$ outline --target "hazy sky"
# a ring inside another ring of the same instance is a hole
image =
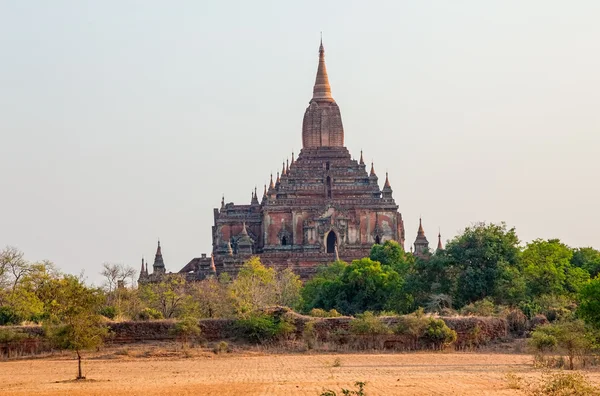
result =
[[[356,159],[363,148],[366,161],[373,159],[382,185],[386,169],[407,230],[406,249],[415,238],[420,213],[428,239],[434,244],[439,226],[445,241],[474,221],[500,222],[515,226],[523,243],[536,238],[559,238],[571,246],[600,246],[600,23],[600,1],[586,1],[285,1],[48,1],[0,0],[0,246],[15,245],[31,260],[50,259],[66,272],[77,273],[84,269],[90,281],[98,282],[101,262],[121,262],[138,267],[142,255],[152,259],[160,236],[167,270],[176,272],[192,258],[210,252],[213,208],[219,206],[223,192],[227,202],[248,203],[255,184],[260,190],[289,154],[301,150],[301,119],[311,97],[317,65],[319,34],[322,30],[332,93],[341,109],[347,146]]]

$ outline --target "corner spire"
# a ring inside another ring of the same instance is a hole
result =
[[[295,161],[294,156],[294,152],[292,152],[291,160],[291,164],[294,164]]]
[[[438,241],[437,248],[436,250],[438,251],[443,250],[443,247],[441,239],[441,231],[439,231],[438,234]]]
[[[269,190],[273,189],[274,187],[273,175],[271,172],[270,179]]]
[[[376,176],[374,168],[374,164],[372,161],[371,164],[370,176]]]
[[[419,221],[418,236],[424,236],[424,230],[422,224],[422,219],[420,216]]]
[[[325,62],[324,47],[323,48],[322,37],[321,39],[319,50],[319,61],[317,73],[315,83],[313,90],[313,97],[311,102],[315,101],[320,102],[335,102],[331,94],[331,90],[328,78]]]
[[[360,154],[360,159],[359,164],[364,165],[363,155],[363,151],[361,149]]]
[[[385,181],[384,188],[391,188],[390,183],[388,177],[388,172],[386,172],[386,177]]]

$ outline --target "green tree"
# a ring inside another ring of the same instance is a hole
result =
[[[139,290],[141,298],[144,301],[152,308],[161,312],[164,318],[174,318],[180,316],[184,316],[195,309],[193,300],[188,292],[185,277],[178,275],[170,275],[157,283],[151,283],[141,286]]]
[[[597,277],[600,272],[600,251],[589,247],[582,248],[578,248],[573,250],[573,255],[571,260],[571,264],[575,267],[584,269],[589,273],[591,278]]]
[[[381,244],[376,244],[371,248],[370,257],[371,260],[379,262],[383,265],[388,265],[397,272],[400,276],[405,277],[412,268],[415,261],[415,256],[411,254],[407,254],[399,243],[393,240],[389,240]]]
[[[454,300],[461,306],[490,296],[497,299],[506,288],[505,284],[500,284],[501,275],[509,269],[518,269],[519,252],[519,241],[514,228],[508,229],[505,223],[497,224],[479,223],[465,229],[463,233],[448,243],[445,250],[448,257],[449,265],[455,267],[457,272],[456,292]]]
[[[342,276],[348,264],[342,261],[337,261],[325,266],[319,267],[315,276],[304,283],[304,286],[301,291],[305,312],[310,312],[312,309],[319,308],[326,310],[337,309],[342,289]]]
[[[589,275],[585,270],[571,266],[571,261],[573,253],[571,249],[557,239],[544,240],[538,239],[528,244],[522,255],[523,274],[527,283],[528,293],[530,297],[536,297],[546,294],[557,295],[572,294],[577,292],[583,284],[589,280]]]
[[[580,317],[590,324],[600,330],[600,277],[597,277],[582,287],[578,296],[579,304],[577,312]]]
[[[97,313],[105,299],[104,295],[101,290],[87,287],[81,280],[73,276],[66,275],[61,279],[53,279],[43,285],[47,293],[54,296],[53,300],[47,303],[47,308],[50,315],[50,323],[47,329],[48,336],[58,347],[75,351],[77,355],[78,365],[78,372],[77,379],[84,379],[81,362],[82,358],[81,352],[85,350],[95,348],[101,345],[108,333],[108,329],[104,323],[101,316]]]
[[[233,316],[234,311],[233,302],[228,290],[229,284],[229,280],[222,277],[218,278],[210,277],[211,278],[192,284],[190,288],[190,292],[193,298],[197,303],[200,317],[211,318],[220,318]]]
[[[259,257],[253,257],[246,261],[242,266],[235,280],[231,284],[230,291],[236,312],[241,315],[248,315],[260,309],[276,304],[277,300],[276,277],[275,269],[265,267],[260,261]]]

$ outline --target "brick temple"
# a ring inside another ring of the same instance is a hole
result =
[[[255,189],[250,203],[239,205],[222,200],[220,208],[214,208],[214,224],[212,228],[212,254],[194,258],[178,272],[191,280],[225,272],[235,276],[241,265],[253,255],[259,256],[264,265],[279,268],[290,267],[304,279],[309,278],[319,266],[339,259],[347,262],[368,256],[372,245],[395,239],[404,247],[405,233],[402,216],[399,212],[387,174],[382,189],[372,162],[368,170],[361,151],[359,160],[353,159],[344,143],[345,136],[340,109],[332,96],[326,68],[324,46],[320,43],[319,59],[313,95],[304,114],[302,130],[302,151],[282,165],[282,169],[264,190],[260,200]],[[417,239],[414,244],[416,253],[428,250],[428,243],[420,223]],[[159,246],[157,253],[158,260],[157,277],[164,273],[164,264]],[[142,264],[142,279],[150,281],[154,278]]]

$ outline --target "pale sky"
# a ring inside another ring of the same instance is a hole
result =
[[[24,251],[28,260],[50,259],[68,273],[84,271],[90,281],[99,283],[102,262],[123,263],[139,268],[141,255],[153,260],[157,237],[161,239],[167,271],[177,271],[194,257],[210,252],[213,211],[225,193],[226,202],[248,203],[255,184],[259,191],[287,156],[300,151],[302,117],[312,93],[318,58],[319,31],[323,31],[326,59],[333,95],[341,109],[346,145],[356,159],[363,148],[366,161],[373,159],[382,185],[386,169],[407,230],[406,250],[415,239],[419,215],[433,247],[439,226],[445,242],[474,221],[507,222],[525,243],[536,238],[559,238],[571,246],[600,246],[600,163],[600,1],[299,1],[51,1],[0,0],[0,211],[0,246],[13,245]]]

